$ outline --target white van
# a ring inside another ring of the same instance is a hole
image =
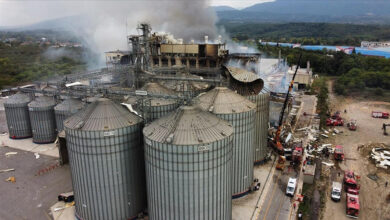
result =
[[[286,190],[286,195],[293,197],[295,192],[297,181],[297,179],[295,178],[289,178]]]
[[[338,182],[333,182],[332,185],[332,189],[331,196],[332,200],[336,201],[340,201],[341,196],[342,184]]]

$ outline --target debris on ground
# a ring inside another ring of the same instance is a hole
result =
[[[334,166],[334,163],[321,162],[323,163],[321,164],[323,164],[330,167]]]
[[[53,211],[55,212],[60,211],[73,206],[75,205],[75,204],[74,200],[73,202],[67,203],[65,203],[65,206],[59,207],[54,208]]]
[[[19,152],[9,152],[5,153],[5,156],[8,157],[13,156],[11,155],[15,155]]]
[[[16,181],[14,176],[12,176],[8,178],[4,181],[15,183]]]
[[[39,159],[40,157],[41,156],[37,153],[34,153],[36,159]]]
[[[376,181],[380,178],[376,175],[376,173],[372,174],[368,174],[367,177],[372,180],[375,181]]]
[[[11,172],[11,171],[15,171],[16,170],[12,168],[10,169],[6,169],[0,170],[0,173]]]
[[[362,156],[366,156],[372,160],[375,164],[377,168],[382,168],[386,170],[390,169],[390,146],[388,146],[383,143],[368,143],[370,144],[360,145],[358,146],[358,150],[364,155]]]

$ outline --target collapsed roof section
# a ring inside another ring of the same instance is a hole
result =
[[[254,73],[241,68],[234,67],[230,66],[223,66],[225,74],[225,75],[230,83],[229,84],[232,90],[237,91],[238,94],[245,96],[255,95],[259,94],[262,89],[263,89],[264,83],[262,79],[257,75]]]

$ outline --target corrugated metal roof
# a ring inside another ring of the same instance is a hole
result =
[[[56,104],[54,98],[54,97],[53,97],[42,96],[38,97],[34,100],[28,104],[28,107],[47,107],[54,106]]]
[[[226,67],[230,73],[233,78],[241,82],[243,82],[247,83],[252,82],[256,80],[260,79],[260,77],[254,73],[241,68],[234,67],[230,66],[226,66]]]
[[[27,103],[31,101],[31,99],[28,95],[20,93],[16,93],[18,94],[15,94],[11,96],[7,99],[5,100],[5,104],[20,104]]]
[[[159,142],[177,145],[200,145],[209,143],[227,138],[229,136],[233,135],[233,127],[227,122],[210,113],[201,110],[192,106],[182,106],[173,113],[155,121],[148,126],[144,128],[143,132],[146,138]]]
[[[80,111],[68,119],[64,122],[64,126],[71,129],[78,129],[88,131],[98,131],[111,130],[131,126],[136,124],[142,122],[141,118],[130,112],[124,107],[106,98],[102,98],[97,101],[91,104],[83,110]]]
[[[85,103],[77,99],[72,98],[68,98],[70,99],[67,99],[62,102],[54,107],[55,110],[58,111],[69,111],[71,112],[75,110],[79,110],[83,108],[85,104]]]
[[[227,114],[247,112],[255,109],[256,105],[244,97],[225,87],[217,87],[207,93],[203,93],[193,100],[194,104],[204,110],[211,112],[215,114]]]

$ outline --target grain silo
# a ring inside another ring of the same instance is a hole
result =
[[[65,120],[64,125],[69,156],[69,160],[71,171],[72,181],[76,204],[76,216],[80,219],[90,220],[121,219],[131,219],[135,217],[146,208],[146,198],[145,175],[142,142],[142,132],[143,122],[141,118],[130,112],[126,108],[107,99],[102,98]]]
[[[152,121],[170,113],[174,111],[178,106],[178,100],[171,99],[157,98],[151,98],[149,99],[145,99],[139,100],[139,105],[137,107],[139,111],[141,111],[143,116],[149,120],[147,121]],[[157,83],[150,82],[144,85],[141,89],[148,92],[148,94],[163,95],[177,95],[177,93]]]
[[[195,105],[205,111],[208,111],[225,120],[232,124],[234,129],[233,154],[233,174],[232,194],[233,198],[237,198],[247,194],[249,192],[253,179],[253,161],[254,127],[256,106],[251,101],[227,88],[223,87],[216,87],[216,88],[206,93],[202,94],[193,100]]]
[[[231,181],[233,129],[229,123],[212,114],[191,106],[181,106],[173,113],[159,119],[144,128],[146,174],[148,194],[148,210],[150,219],[231,219],[232,211],[231,197],[232,193]]]
[[[67,118],[76,113],[84,107],[85,103],[77,99],[69,98],[59,104],[54,107],[56,123],[56,127],[58,132],[61,132],[63,129],[63,121]]]
[[[33,138],[33,142],[38,144],[51,143],[55,141],[57,137],[56,126],[54,111],[55,102],[54,97],[40,96],[33,101],[28,104],[29,109],[29,113],[32,130]]]
[[[256,107],[255,126],[255,141],[254,164],[260,164],[264,162],[266,156],[269,151],[268,144],[268,138],[269,116],[269,112],[270,94],[267,92],[261,92],[257,95],[254,95],[246,97],[250,100],[255,103]]]
[[[237,93],[247,98],[256,104],[255,129],[255,135],[254,154],[254,163],[259,164],[263,162],[265,158],[268,151],[268,142],[267,138],[268,134],[269,112],[269,104],[270,96],[268,92],[263,92],[264,82],[259,76],[252,72],[248,71],[244,69],[233,67],[225,67],[225,74],[229,81],[229,86],[232,90],[237,91]]]
[[[5,111],[9,134],[9,138],[15,139],[28,138],[32,136],[32,132],[28,108],[28,104],[31,100],[30,96],[23,94],[19,93],[9,97],[4,103],[4,107]]]

